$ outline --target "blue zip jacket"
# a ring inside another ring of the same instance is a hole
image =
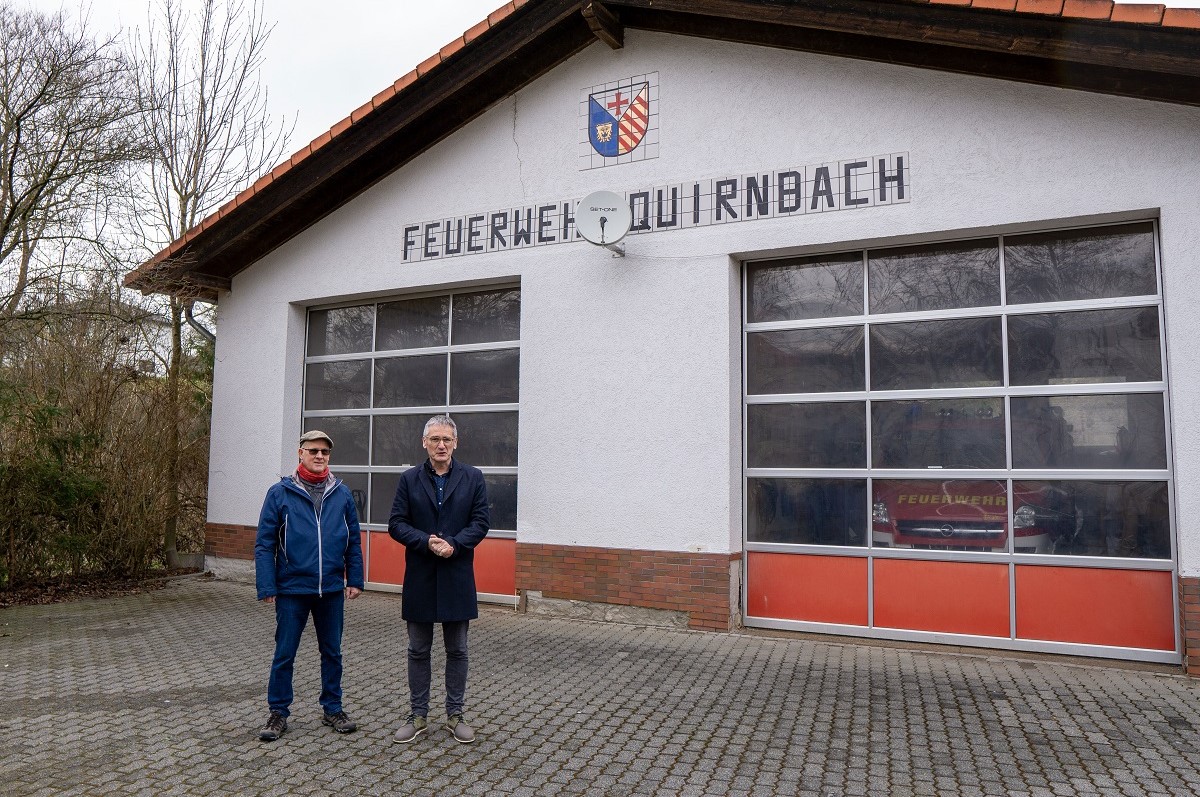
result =
[[[359,521],[351,492],[342,481],[335,478],[327,486],[322,500],[321,517],[317,518],[313,499],[287,475],[268,490],[259,519],[255,549],[256,582],[258,599],[280,595],[321,595],[340,591],[348,586],[363,589],[364,572]]]

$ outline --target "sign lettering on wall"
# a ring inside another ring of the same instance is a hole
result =
[[[625,192],[633,217],[631,235],[758,220],[907,203],[911,197],[909,153],[902,152],[806,166],[670,184]],[[575,228],[577,198],[493,210],[405,225],[402,229],[402,261],[413,262],[541,246],[583,240]]]

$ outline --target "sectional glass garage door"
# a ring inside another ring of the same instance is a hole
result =
[[[1154,222],[1148,221],[753,262],[744,265],[745,619],[751,625],[1164,661],[1177,661],[1172,496],[1162,306]]]

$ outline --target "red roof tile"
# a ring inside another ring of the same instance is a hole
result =
[[[1122,22],[1140,24],[1158,24],[1162,21],[1163,13],[1166,8],[1162,5],[1152,5],[1116,4],[1110,18],[1114,22]]]
[[[1015,11],[1016,0],[974,0],[971,7],[978,8],[984,8],[1007,11]]]
[[[1065,0],[1018,0],[1015,11],[1022,13],[1029,13],[1036,14],[1053,15],[1057,16],[1061,14]]]
[[[1165,10],[1161,24],[1165,27],[1182,27],[1187,28],[1200,29],[1200,9],[1192,9],[1170,8]]]
[[[1111,15],[1114,4],[1109,0],[1066,0],[1062,13],[1063,17],[1091,19],[1108,19]]]

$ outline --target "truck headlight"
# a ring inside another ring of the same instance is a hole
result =
[[[1026,504],[1017,509],[1014,514],[1014,528],[1028,528],[1036,525],[1038,518],[1037,513],[1033,506]]]
[[[881,501],[873,503],[872,512],[872,517],[873,523],[880,524],[890,524],[890,515],[888,511],[886,503]]]

